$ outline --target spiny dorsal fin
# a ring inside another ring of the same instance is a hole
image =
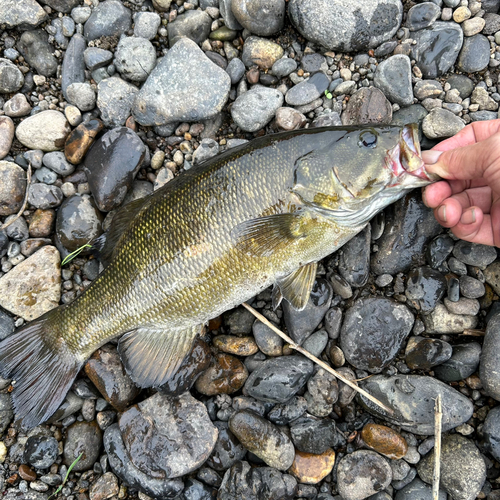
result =
[[[308,302],[316,275],[317,267],[317,262],[312,262],[299,268],[287,276],[278,280],[275,288],[279,288],[279,294],[273,290],[273,307],[277,307],[279,303],[275,305],[275,298],[285,298],[295,310],[303,310]]]
[[[116,248],[121,237],[126,229],[142,208],[149,197],[144,197],[133,201],[120,208],[113,217],[110,229],[93,242],[93,247],[98,258],[106,264],[107,262],[111,260],[113,253]]]
[[[196,336],[201,330],[201,324],[184,330],[178,329],[168,329],[156,327],[141,327],[131,331],[122,336],[119,342],[118,349],[126,370],[134,382],[141,387],[156,387],[165,383],[175,373],[190,350]]]
[[[242,252],[258,256],[269,256],[280,249],[289,245],[295,240],[306,236],[306,231],[305,222],[309,219],[309,215],[305,212],[298,212],[294,213],[289,213],[273,215],[250,220],[240,224],[232,231],[236,237],[236,243]]]

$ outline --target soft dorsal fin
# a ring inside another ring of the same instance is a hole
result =
[[[126,229],[142,208],[149,197],[144,197],[133,201],[120,208],[113,217],[110,229],[105,233],[99,237],[93,242],[93,246],[96,256],[105,264],[111,260],[114,251],[117,246],[120,239]]]
[[[317,267],[317,262],[312,262],[299,268],[285,277],[278,280],[273,291],[272,297],[273,301],[273,308],[276,309],[283,298],[287,300],[294,309],[299,310],[303,310],[308,302],[316,275]]]
[[[186,355],[190,352],[195,337],[201,330],[201,324],[185,329],[170,329],[155,327],[141,327],[131,331],[122,336],[118,345],[118,350],[126,370],[136,385],[143,387],[157,387],[165,383],[178,369]]]
[[[272,215],[250,220],[239,224],[233,231],[236,237],[236,243],[241,251],[257,256],[269,256],[287,246],[294,241],[306,236],[306,222],[311,218],[306,212],[289,213]]]

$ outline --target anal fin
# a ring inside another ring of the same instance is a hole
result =
[[[119,341],[118,350],[127,372],[136,384],[141,387],[157,387],[167,382],[170,377],[177,371],[186,355],[190,352],[196,335],[201,332],[201,325],[196,325],[183,329],[175,329],[161,328],[157,326],[148,326],[140,327],[123,335]]]
[[[273,291],[273,308],[277,307],[282,298],[285,298],[295,310],[303,310],[308,302],[316,275],[317,267],[317,262],[312,262],[299,268],[287,276],[278,280]]]

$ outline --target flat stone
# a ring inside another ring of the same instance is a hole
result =
[[[85,24],[84,29],[84,35],[87,40],[94,40],[106,36],[119,36],[130,29],[131,25],[131,11],[127,8],[118,0],[107,0],[100,3],[93,10],[91,15]]]
[[[299,415],[290,425],[290,435],[297,451],[308,454],[310,453],[321,454],[328,451],[330,448],[334,449],[342,446],[345,440],[339,430],[337,430],[334,420],[326,418],[315,418],[306,414],[305,416]],[[292,406],[295,409],[300,410],[300,404],[301,400],[298,396]],[[279,421],[281,426],[283,421],[283,412]],[[276,420],[276,413],[274,413],[273,420]],[[289,417],[293,416],[290,413]]]
[[[461,71],[467,73],[472,73],[481,71],[487,67],[490,60],[490,44],[487,38],[481,34],[476,34],[476,35],[465,38],[463,45],[457,60],[457,68]]]
[[[141,125],[163,125],[176,122],[194,122],[207,119],[216,115],[221,111],[228,97],[231,83],[228,74],[208,59],[195,42],[187,38],[183,38],[177,42],[151,73],[136,97],[133,107],[133,116]]]
[[[111,472],[106,472],[93,483],[90,488],[89,493],[90,500],[105,500],[113,497],[118,495],[119,491],[119,486],[117,477]]]
[[[354,93],[350,99],[345,110],[342,114],[342,123],[345,125],[359,125],[371,123],[384,124],[389,124],[392,119],[392,108],[390,103],[381,91],[376,88],[371,87],[369,88],[362,88]]]
[[[276,43],[269,40],[253,36],[251,36],[246,39],[243,47],[242,60],[245,66],[249,68],[256,65],[261,69],[271,69],[277,60],[283,57],[284,51],[282,47]]]
[[[135,15],[134,20],[134,36],[145,38],[151,41],[156,35],[161,23],[161,17],[155,12],[140,12]]]
[[[311,102],[323,95],[329,84],[329,81],[325,74],[321,72],[317,72],[307,79],[294,86],[286,93],[285,98],[288,105],[295,106],[301,106]]]
[[[335,450],[329,449],[321,454],[313,454],[296,451],[293,463],[289,470],[289,471],[301,484],[317,484],[332,471],[335,461]]]
[[[441,14],[441,10],[434,2],[424,2],[421,4],[415,5],[408,11],[406,24],[410,31],[414,31],[431,27]]]
[[[439,339],[435,339],[419,337],[411,337],[407,344],[405,355],[405,361],[409,368],[413,370],[429,370],[435,366],[445,362],[451,358],[452,354],[452,346],[446,342]]]
[[[48,42],[48,34],[43,30],[36,30],[23,33],[17,45],[20,52],[24,57],[30,66],[31,66],[40,74],[46,76],[51,76],[56,73],[58,62],[53,53],[55,48]]]
[[[482,349],[480,363],[479,373],[483,387],[487,394],[495,399],[500,401],[500,367],[498,363],[498,350],[500,347],[500,315],[495,315],[488,323]]]
[[[284,26],[285,12],[285,0],[232,0],[231,5],[231,9],[238,22],[252,33],[261,36],[269,36],[281,30]]]
[[[17,67],[14,63],[7,59],[0,58],[0,94],[6,93],[10,93],[18,91],[23,86],[24,82],[24,77],[21,71]]]
[[[15,127],[12,119],[6,116],[2,116],[0,119],[0,160],[4,158],[9,154],[12,143],[14,136]]]
[[[30,185],[28,191],[28,203],[36,208],[44,209],[54,208],[60,205],[63,200],[63,194],[61,189],[54,185],[48,185],[42,182]]]
[[[484,422],[483,431],[482,429],[485,444],[488,452],[498,461],[500,460],[500,406],[497,406],[490,410]]]
[[[477,34],[481,32],[485,26],[485,20],[479,17],[475,17],[462,22],[462,28],[465,36],[472,36]]]
[[[84,61],[86,66],[89,70],[93,71],[100,68],[108,66],[112,62],[113,58],[113,54],[111,51],[103,49],[96,47],[88,47],[84,52]]]
[[[59,305],[61,290],[60,259],[59,253],[54,246],[45,246],[33,255],[20,263],[10,271],[0,278],[0,306],[14,314],[22,317],[28,321],[35,319]]]
[[[398,491],[397,491],[395,496],[395,500],[427,500],[432,498],[432,486],[425,483],[419,478],[415,478],[408,484]],[[438,500],[447,500],[447,495],[445,491],[439,488],[439,493]]]
[[[26,174],[23,169],[13,162],[4,161],[0,161],[0,177],[2,181],[0,184],[0,215],[4,216],[14,214],[18,212],[22,206],[24,200],[26,188]]]
[[[496,261],[489,265],[484,271],[484,276],[487,283],[491,285],[491,286],[497,294],[500,294],[500,261]]]
[[[64,151],[65,156],[68,161],[73,164],[79,164],[90,148],[99,132],[103,129],[103,124],[100,120],[94,119],[79,125],[70,133],[66,141]]]
[[[189,10],[184,13],[177,16],[175,20],[167,25],[169,45],[171,47],[184,36],[192,40],[199,45],[200,45],[209,37],[212,20],[207,12],[198,10]]]
[[[15,95],[5,103],[4,108],[5,115],[13,118],[22,117],[27,115],[31,112],[31,107],[27,100],[25,95],[21,93]]]
[[[483,270],[487,268],[487,266],[495,261],[497,257],[497,252],[495,247],[484,245],[476,244],[460,240],[455,245],[453,251],[453,255],[459,260],[465,264],[478,267]]]
[[[256,353],[258,351],[258,347],[255,341],[252,337],[238,337],[230,335],[218,335],[213,338],[212,342],[215,347],[224,352],[241,356],[249,356]]]
[[[53,110],[46,110],[31,116],[25,119],[17,126],[16,133],[17,139],[25,146],[31,149],[46,151],[55,151],[63,148],[66,139],[71,130],[71,128],[63,113]]]
[[[411,64],[408,56],[401,54],[397,54],[381,62],[377,67],[374,77],[374,85],[381,90],[391,102],[396,103],[402,106],[408,106],[413,103],[413,96],[411,72]]]
[[[206,463],[206,465],[219,472],[225,471],[232,466],[238,461],[243,459],[247,452],[243,445],[238,440],[235,436],[229,429],[229,423],[215,420],[214,424],[218,430],[218,437],[213,451],[210,457]]]
[[[13,28],[18,27],[21,29],[29,29],[37,26],[47,19],[47,14],[43,8],[34,0],[24,0],[21,2],[18,0],[3,0],[0,5],[0,24],[5,24],[7,28]]]
[[[130,116],[134,100],[139,90],[136,86],[117,77],[114,76],[100,81],[98,85],[98,91],[97,106],[101,113],[101,119],[105,126],[110,127],[115,127],[124,126],[128,117]]]
[[[424,119],[422,125],[425,136],[430,139],[441,139],[450,137],[458,133],[461,129],[465,127],[465,124],[462,119],[458,117],[449,111],[441,108],[433,108],[430,112]]]

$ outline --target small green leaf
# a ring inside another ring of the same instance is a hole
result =
[[[61,264],[61,266],[63,266],[68,263],[75,258],[86,248],[92,248],[92,245],[91,245],[87,243],[83,245],[68,255],[64,258]]]
[[[332,99],[333,95],[332,97],[331,91],[330,93],[328,90],[328,89],[324,91],[326,92],[324,92],[327,99]]]
[[[53,496],[57,495],[62,489],[67,481],[69,476],[74,466],[78,463],[81,458],[83,454],[82,452],[73,462],[69,467],[65,476],[62,483],[55,492],[50,495],[47,500],[48,500]]]

